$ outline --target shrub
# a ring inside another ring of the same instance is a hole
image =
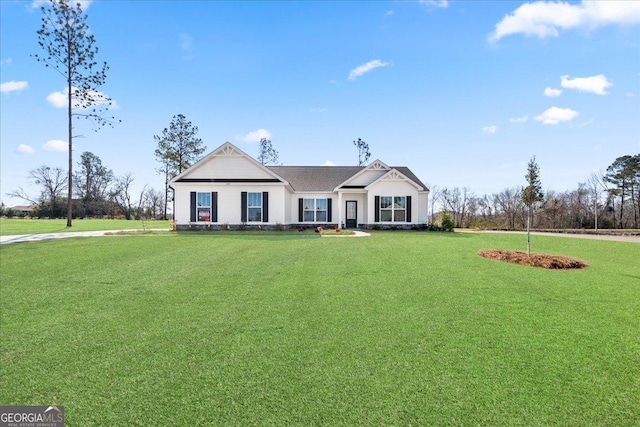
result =
[[[441,222],[441,226],[444,231],[453,231],[455,226],[454,222],[450,219],[448,212],[444,212],[443,215]]]

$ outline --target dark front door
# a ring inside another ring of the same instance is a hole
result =
[[[346,228],[357,228],[357,201],[346,201]]]

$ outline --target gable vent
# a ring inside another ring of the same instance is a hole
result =
[[[215,153],[218,155],[224,155],[228,156],[235,155],[240,155],[240,153],[234,149],[234,147],[230,145],[225,145],[222,149]]]

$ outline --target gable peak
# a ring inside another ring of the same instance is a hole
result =
[[[215,154],[221,156],[239,156],[243,155],[235,146],[228,142],[224,144],[217,150],[216,150]]]
[[[367,168],[369,170],[389,170],[390,168],[385,164],[379,160],[376,160],[370,164]]]

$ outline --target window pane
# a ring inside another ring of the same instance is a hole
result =
[[[211,193],[205,192],[198,192],[197,195],[197,202],[198,206],[202,206],[209,207],[211,206]]]
[[[326,210],[327,208],[327,199],[316,199],[316,210]]]
[[[394,207],[397,208],[403,209],[405,208],[406,198],[404,197],[395,197],[394,200]]]
[[[304,212],[303,221],[308,222],[313,222],[314,220],[314,211],[306,211]]]
[[[392,202],[392,197],[382,196],[384,197],[380,197],[380,208],[382,209],[391,208]]]
[[[306,210],[314,210],[314,199],[304,199],[303,202],[303,209]]]
[[[326,211],[317,211],[316,214],[316,221],[319,222],[326,222]]]
[[[405,210],[396,209],[395,211],[394,209],[394,221],[397,222],[404,222],[405,220]]]
[[[210,215],[210,209],[208,208],[199,208],[198,211],[198,221],[204,221],[209,222],[211,218]]]
[[[256,192],[258,193],[248,193],[248,206],[251,207],[261,207],[262,205],[262,193]]]
[[[392,211],[390,210],[384,210],[380,212],[380,220],[383,221],[391,221],[392,219]]]
[[[261,222],[262,220],[262,209],[260,208],[249,208],[248,211],[248,221],[255,222]]]

